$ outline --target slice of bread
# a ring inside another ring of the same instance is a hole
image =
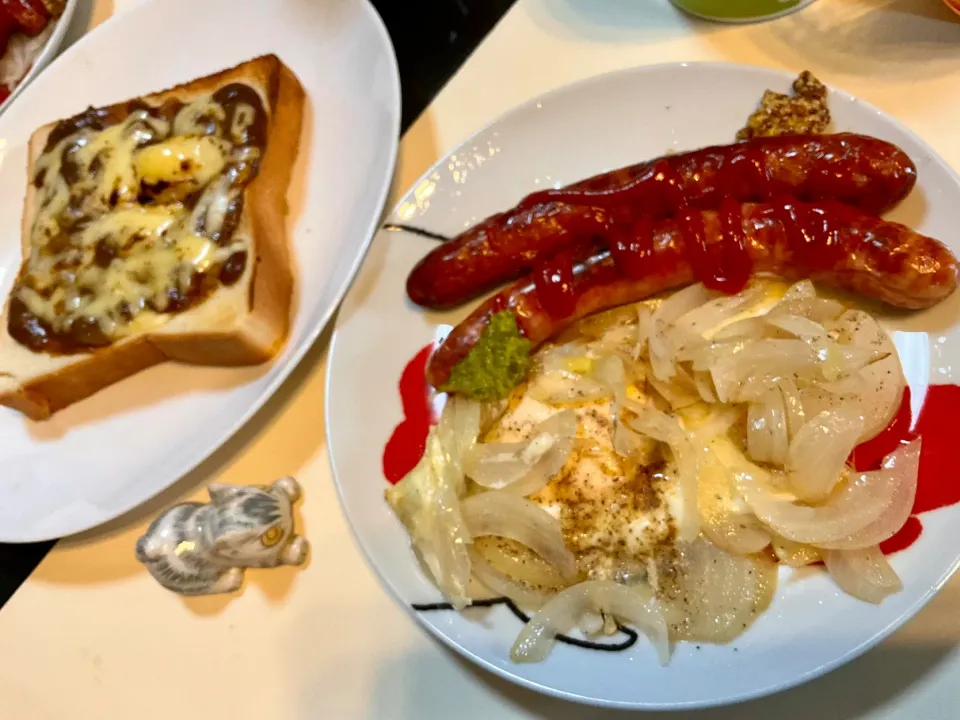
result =
[[[166,360],[205,365],[225,366],[259,364],[272,358],[284,344],[290,325],[293,272],[285,230],[286,194],[299,143],[305,93],[296,77],[275,55],[255,58],[238,66],[167,90],[101,109],[106,116],[125,117],[140,107],[159,108],[166,103],[195,103],[234,82],[252,87],[261,98],[267,121],[257,175],[242,188],[243,205],[233,237],[249,249],[241,276],[231,284],[218,284],[205,299],[177,313],[145,313],[149,322],[104,346],[69,350],[65,355],[32,349],[10,336],[10,296],[7,300],[0,329],[0,402],[40,421],[53,413],[135,373]],[[37,130],[29,140],[28,184],[22,228],[24,263],[30,257],[32,229],[39,213],[37,163],[58,123],[52,123]]]

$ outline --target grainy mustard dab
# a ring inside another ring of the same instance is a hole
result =
[[[831,120],[829,109],[827,103],[827,88],[808,71],[803,71],[792,84],[793,95],[789,95],[767,90],[762,97],[759,108],[748,118],[747,125],[737,133],[737,140],[743,140],[758,137],[768,137],[795,134],[820,134],[826,132]]]

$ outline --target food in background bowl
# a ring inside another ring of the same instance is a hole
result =
[[[0,5],[0,96],[0,103],[7,99],[30,69],[39,54],[51,37],[66,7],[66,0],[1,0]]]
[[[702,18],[724,22],[747,22],[773,18],[790,13],[810,4],[814,0],[671,0],[675,5],[685,11]]]

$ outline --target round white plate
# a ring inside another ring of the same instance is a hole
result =
[[[354,276],[378,222],[393,173],[399,132],[399,82],[393,49],[381,21],[365,0],[203,0],[153,0],[117,17],[78,42],[35,80],[0,119],[0,293],[7,295],[20,262],[20,222],[26,177],[25,144],[34,128],[84,109],[133,97],[214,72],[265,53],[276,53],[298,76],[308,95],[300,152],[290,189],[288,229],[298,276],[292,332],[286,349],[272,364],[246,369],[202,368],[169,364],[148,370],[58,414],[45,423],[31,423],[13,411],[0,408],[0,541],[30,541],[67,535],[110,520],[165,489],[217,448],[251,416],[283,381],[326,324]]]
[[[57,54],[62,44],[77,6],[79,0],[67,0],[64,10],[44,43],[38,45],[36,41],[29,41],[21,53],[22,57],[18,58],[18,62],[32,62],[22,77],[13,88],[11,93],[0,105],[0,113],[8,108],[13,101],[38,74],[50,63]],[[7,52],[14,52],[9,47]]]
[[[415,617],[439,638],[485,668],[526,686],[569,699],[602,705],[652,709],[718,705],[777,691],[813,678],[849,660],[881,640],[922,607],[953,572],[960,558],[960,507],[923,514],[924,533],[918,543],[891,559],[906,588],[876,607],[842,594],[824,574],[808,570],[802,580],[784,573],[774,605],[741,638],[726,646],[680,644],[669,667],[660,667],[651,648],[642,642],[624,653],[602,653],[560,645],[542,664],[512,665],[507,653],[521,625],[504,606],[472,619],[450,612],[421,613]],[[450,236],[493,212],[508,208],[530,191],[562,184],[670,151],[730,142],[766,88],[787,89],[792,78],[782,73],[733,65],[685,64],[642,68],[605,75],[553,92],[518,108],[456,148],[423,177],[399,205],[390,219]],[[330,355],[327,388],[327,427],[330,455],[345,512],[367,557],[393,595],[404,605],[440,601],[439,592],[422,576],[403,528],[383,499],[382,449],[394,426],[403,418],[396,384],[406,363],[436,336],[440,324],[457,322],[469,308],[446,314],[425,313],[405,299],[404,283],[410,268],[435,245],[431,240],[398,231],[380,231],[340,313]],[[956,211],[960,204],[959,179],[926,144],[892,118],[840,91],[830,96],[836,127],[881,137],[901,145],[918,164],[918,189],[890,216],[949,243],[957,253]],[[916,399],[921,402],[928,382],[951,382],[951,364],[960,367],[959,296],[931,311],[885,318],[895,335]]]

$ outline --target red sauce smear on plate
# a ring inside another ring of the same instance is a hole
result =
[[[397,425],[384,448],[382,461],[384,477],[392,484],[396,484],[412,471],[424,454],[429,429],[434,420],[430,404],[430,392],[425,377],[427,363],[434,348],[434,344],[429,344],[420,350],[417,354],[405,367],[399,382],[399,391],[405,420]]]
[[[960,401],[960,385],[935,385],[929,387],[918,417],[912,418],[909,387],[905,392],[900,409],[888,427],[880,435],[855,449],[851,459],[856,469],[862,471],[877,469],[884,456],[893,451],[897,445],[921,437],[922,441],[917,494],[910,518],[899,532],[880,545],[881,549],[888,554],[905,549],[913,544],[922,534],[922,522],[916,515],[960,503],[960,481],[957,477],[955,453],[956,435],[955,424]]]
[[[955,420],[960,404],[960,385],[936,385],[928,387],[918,418],[912,417],[910,388],[906,388],[899,410],[887,428],[876,437],[856,448],[850,458],[855,469],[861,472],[878,469],[884,457],[901,444],[922,436],[922,443],[917,493],[911,515],[901,530],[880,545],[882,552],[889,554],[908,548],[921,536],[923,526],[919,514],[960,503],[960,481],[956,477],[956,458],[951,450],[956,441]],[[398,385],[404,414],[404,420],[396,426],[383,451],[383,473],[389,483],[396,484],[412,471],[423,455],[430,426],[436,422],[431,405],[431,390],[425,381],[425,368],[435,345],[431,344],[422,348],[405,367]]]

